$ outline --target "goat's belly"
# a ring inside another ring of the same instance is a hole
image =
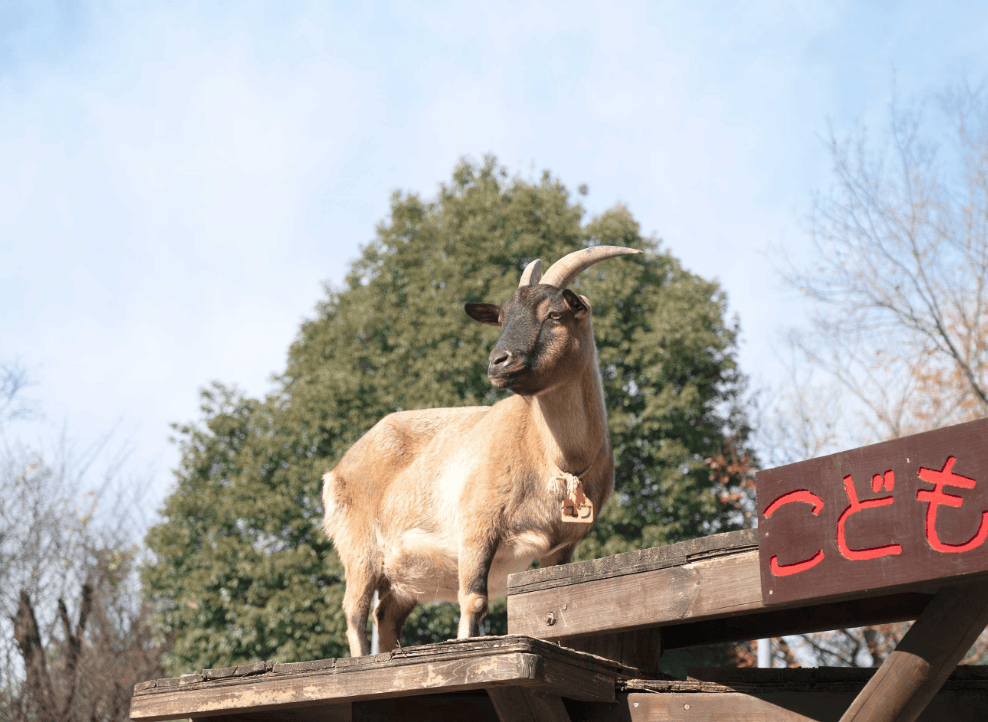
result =
[[[457,544],[423,529],[410,529],[381,545],[384,551],[384,572],[393,589],[400,594],[422,601],[457,601],[458,571]]]
[[[393,590],[421,601],[458,601],[459,580],[457,544],[420,529],[412,529],[405,532],[393,543],[385,545],[384,570]],[[546,536],[538,532],[524,532],[505,541],[499,547],[488,574],[488,593],[490,597],[506,596],[508,575],[528,569],[534,560],[548,553],[551,545]]]

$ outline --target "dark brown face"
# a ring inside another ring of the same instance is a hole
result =
[[[550,285],[522,286],[502,305],[469,303],[465,305],[466,313],[479,322],[501,327],[503,331],[489,356],[488,376],[496,388],[507,389],[522,395],[535,395],[550,388],[565,377],[567,368],[580,366],[586,343],[581,343],[586,331],[591,310],[587,301],[568,289],[561,291]]]

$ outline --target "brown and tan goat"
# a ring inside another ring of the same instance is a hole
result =
[[[380,593],[376,613],[381,652],[396,647],[405,619],[419,601],[458,601],[461,610],[457,637],[475,636],[491,597],[505,594],[507,574],[526,569],[537,558],[542,567],[566,563],[593,523],[563,521],[563,503],[581,493],[600,511],[614,488],[614,465],[588,299],[566,288],[576,275],[594,263],[616,256],[642,253],[634,249],[601,246],[570,253],[550,267],[543,278],[538,259],[527,266],[516,291],[503,305],[466,303],[465,311],[475,320],[504,329],[489,358],[488,376],[494,386],[516,394],[491,406],[403,411],[388,415],[367,432],[323,478],[324,530],[332,538],[346,573],[344,605],[351,656],[369,654],[366,625],[373,593]]]

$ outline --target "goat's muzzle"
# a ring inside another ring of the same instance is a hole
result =
[[[517,352],[499,348],[495,348],[489,355],[488,376],[495,387],[501,389],[511,389],[518,381],[519,374],[526,368],[524,355]]]

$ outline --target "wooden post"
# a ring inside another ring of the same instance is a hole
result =
[[[841,718],[841,722],[909,722],[916,720],[988,623],[988,582],[946,587],[940,590]]]
[[[489,695],[501,722],[571,722],[571,719],[559,695],[547,694],[519,686],[502,686],[488,688]]]
[[[601,634],[565,639],[562,645],[580,651],[587,652],[639,670],[644,675],[650,677],[662,676],[659,670],[659,661],[662,653],[661,628],[653,628],[624,632]]]

